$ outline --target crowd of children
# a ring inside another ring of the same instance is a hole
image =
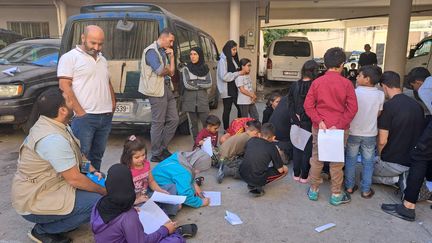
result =
[[[384,145],[377,144],[377,135],[383,133],[394,133],[384,126],[384,118],[378,119],[382,112],[386,112],[386,117],[391,116],[385,105],[385,95],[391,98],[400,93],[391,94],[389,83],[400,82],[389,71],[383,75],[381,69],[375,65],[361,66],[358,71],[353,65],[348,79],[341,75],[346,59],[344,51],[340,48],[331,48],[324,54],[324,60],[327,71],[319,77],[317,63],[312,60],[306,62],[301,70],[302,78],[291,86],[288,94],[283,97],[277,92],[270,95],[260,123],[256,105],[257,96],[253,91],[250,76],[250,60],[242,59],[238,62],[243,74],[234,79],[238,90],[237,102],[242,116],[233,120],[223,136],[218,137],[221,121],[216,115],[208,115],[204,128],[197,134],[192,152],[176,152],[150,170],[150,163],[146,158],[147,152],[143,139],[131,135],[125,143],[121,161],[128,171],[118,165],[111,166],[107,182],[108,198],[116,198],[116,190],[127,190],[133,186],[127,196],[117,198],[124,201],[122,208],[116,209],[114,214],[106,212],[109,208],[114,207],[109,199],[102,199],[95,208],[92,222],[97,241],[108,238],[102,232],[108,227],[114,216],[122,214],[131,214],[133,206],[145,203],[154,191],[186,196],[185,205],[192,207],[208,206],[210,202],[203,194],[196,178],[199,173],[210,169],[212,164],[217,166],[217,182],[221,184],[226,176],[244,180],[251,195],[257,197],[264,195],[263,187],[267,184],[282,178],[288,174],[288,168],[281,155],[287,156],[293,163],[293,181],[311,184],[306,196],[312,201],[318,200],[319,187],[323,180],[321,174],[325,163],[318,158],[318,130],[339,129],[344,131],[345,161],[329,163],[331,182],[330,204],[335,206],[350,202],[352,194],[358,189],[355,178],[356,167],[361,161],[362,169],[360,186],[361,196],[366,199],[373,197],[375,193],[371,186],[374,173],[375,157],[381,153]],[[176,238],[172,242],[181,242],[183,232],[171,221],[165,227],[150,235],[139,233],[140,238],[153,237],[159,239],[166,237]],[[312,133],[304,149],[300,149],[292,146],[289,138],[291,125],[295,125]],[[206,138],[210,138],[215,152],[213,159],[201,149]],[[170,216],[175,216],[181,205],[160,204],[161,208]],[[397,207],[383,206],[383,210],[397,216]],[[134,227],[128,231],[143,231],[136,222],[138,218],[134,216]],[[384,92],[377,88],[384,76]],[[120,182],[116,175],[130,178]]]

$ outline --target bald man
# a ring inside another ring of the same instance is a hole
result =
[[[112,116],[115,108],[115,95],[110,81],[107,60],[103,57],[101,52],[104,42],[104,33],[102,29],[95,25],[89,25],[85,29],[81,37],[81,44],[63,55],[59,60],[57,73],[60,88],[72,101],[72,107],[74,111],[74,117],[72,121],[72,130],[74,134],[80,141],[81,151],[91,163],[95,169],[99,171],[111,127]]]

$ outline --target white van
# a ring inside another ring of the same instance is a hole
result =
[[[301,68],[306,61],[313,59],[313,47],[311,41],[304,37],[284,37],[284,38],[273,41],[269,47],[267,53],[267,68],[265,78],[269,81],[286,81],[291,82],[299,80],[301,77]]]
[[[405,73],[408,74],[410,70],[416,67],[423,67],[427,68],[431,73],[432,71],[431,53],[432,41],[432,36],[430,36],[425,38],[417,44],[414,48],[410,50],[408,58],[406,64]]]

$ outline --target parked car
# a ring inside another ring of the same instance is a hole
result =
[[[408,74],[410,70],[416,67],[423,67],[427,68],[431,73],[432,71],[431,53],[432,41],[432,36],[428,36],[430,37],[426,37],[417,44],[414,48],[410,50],[407,60],[406,64],[405,73]]]
[[[0,51],[0,124],[13,124],[27,132],[34,123],[37,117],[37,109],[33,109],[33,104],[41,92],[51,87],[58,87],[58,82],[56,72],[58,57],[60,46],[60,39],[37,39],[33,40],[26,40],[13,43]],[[17,72],[10,74],[5,74],[5,70],[17,68]]]
[[[8,45],[13,43],[24,39],[25,37],[13,31],[0,28],[0,50],[7,46]]]
[[[216,86],[216,69],[218,57],[218,51],[214,40],[209,34],[195,27],[191,24],[160,7],[152,4],[130,3],[120,4],[100,4],[81,7],[80,14],[69,17],[64,30],[60,53],[63,54],[75,47],[80,41],[85,26],[95,24],[101,27],[106,34],[102,52],[107,60],[111,79],[117,97],[117,105],[112,124],[114,129],[118,128],[125,129],[141,127],[150,127],[151,119],[150,103],[146,96],[138,92],[138,88],[140,77],[140,63],[143,51],[147,46],[157,39],[160,31],[167,27],[171,28],[175,33],[174,51],[177,70],[172,80],[174,85],[174,93],[178,98],[181,93],[181,76],[178,71],[179,67],[189,60],[190,48],[198,46],[202,48],[205,54],[205,60],[210,70],[213,81],[213,85],[209,92],[210,107],[217,107],[219,97]],[[186,114],[180,113],[180,133],[189,134],[189,127]]]
[[[284,81],[293,82],[298,80],[302,77],[300,71],[304,63],[309,60],[313,59],[313,47],[311,41],[304,37],[286,37],[273,41],[270,45],[266,54],[267,60],[267,67],[265,79],[268,81]]]

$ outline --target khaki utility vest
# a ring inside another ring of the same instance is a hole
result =
[[[49,135],[56,134],[63,136],[70,144],[75,156],[76,164],[79,170],[79,163],[82,159],[79,144],[79,140],[73,136],[71,131],[63,124],[54,120],[41,115],[39,119],[31,129],[26,141],[20,147],[17,169],[12,184],[12,205],[19,214],[54,215],[67,215],[73,211],[75,200],[75,189],[59,174],[54,169],[49,161],[42,159],[35,150],[36,144],[42,139]],[[55,147],[50,149],[56,149]]]
[[[164,76],[160,76],[156,74],[153,70],[150,65],[147,64],[146,59],[146,55],[147,51],[151,49],[155,51],[159,58],[160,63],[163,65],[163,60],[160,54],[158,48],[156,41],[144,49],[142,56],[141,65],[141,70],[139,86],[138,91],[143,94],[148,96],[155,97],[162,97],[164,94],[164,89],[165,83]],[[170,82],[170,86],[172,90],[172,85]]]

